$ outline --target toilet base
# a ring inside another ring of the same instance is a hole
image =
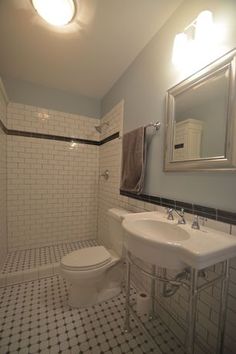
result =
[[[102,302],[106,301],[120,294],[121,290],[121,286],[117,283],[114,287],[106,288],[99,289],[99,288],[94,286],[88,287],[87,285],[86,290],[82,289],[81,285],[71,285],[70,283],[69,294],[68,303],[70,307],[75,308],[82,308],[95,305]]]

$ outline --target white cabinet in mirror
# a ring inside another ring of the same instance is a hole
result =
[[[236,170],[236,50],[233,50],[185,80],[168,90],[167,94],[166,127],[164,167],[164,171],[226,170]]]

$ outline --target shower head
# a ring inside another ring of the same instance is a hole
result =
[[[97,131],[97,132],[101,134],[102,127],[100,126],[95,126],[95,128]]]
[[[97,131],[97,132],[101,134],[102,132],[102,128],[106,126],[109,126],[109,123],[107,122],[102,123],[101,125],[95,126],[95,128]]]

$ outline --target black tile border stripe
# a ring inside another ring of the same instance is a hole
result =
[[[8,132],[8,130],[5,126],[1,120],[0,121],[0,127],[5,134],[9,133]]]
[[[71,142],[83,144],[99,146],[104,144],[119,137],[119,132],[117,132],[111,135],[100,141],[85,139],[69,137],[39,133],[33,132],[21,131],[9,129],[8,130],[0,119],[0,127],[3,131],[6,134],[10,136],[17,136],[34,138],[51,140],[67,142]]]
[[[117,138],[119,138],[119,132],[117,132],[107,137],[102,140],[101,140],[99,145],[102,145]]]
[[[184,208],[185,212],[192,214],[201,216],[210,219],[227,223],[232,225],[236,225],[236,212],[230,212],[219,209],[211,208],[195,204],[185,202],[176,200],[169,199],[157,196],[142,194],[138,195],[127,191],[120,190],[120,195],[146,202],[147,202],[164,207],[169,207],[179,209]]]

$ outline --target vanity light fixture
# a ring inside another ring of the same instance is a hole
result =
[[[214,30],[213,16],[212,11],[206,10],[201,12],[195,20],[186,27],[182,33],[178,33],[175,37],[173,50],[172,61],[177,67],[184,67],[187,61],[187,63],[193,60],[199,59],[199,56],[201,56],[201,52],[206,51],[208,47],[212,45],[213,41],[213,28]]]
[[[45,21],[54,26],[61,27],[66,25],[70,23],[74,17],[75,16],[76,8],[74,0],[32,0],[33,7],[34,7],[37,12]]]

